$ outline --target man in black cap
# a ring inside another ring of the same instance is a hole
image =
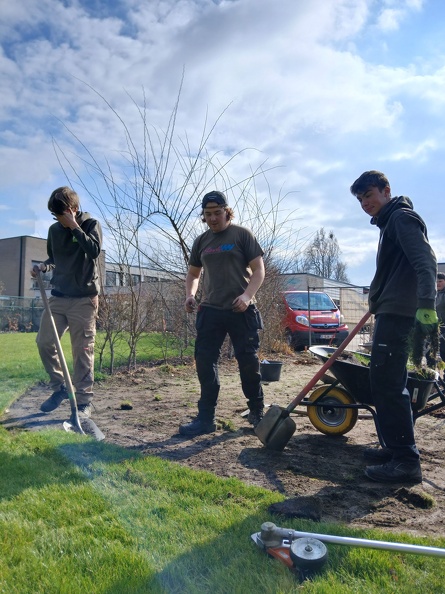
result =
[[[259,331],[262,327],[261,315],[255,304],[255,294],[263,282],[265,274],[262,249],[253,235],[248,229],[232,224],[234,212],[228,205],[226,197],[221,191],[211,191],[202,198],[202,220],[210,228],[196,239],[192,248],[186,280],[186,293],[185,308],[188,313],[195,311],[197,304],[195,298],[203,270],[202,295],[197,312],[195,354],[196,368],[201,387],[197,417],[191,422],[180,426],[179,433],[191,436],[216,431],[215,413],[220,387],[218,372],[218,361],[223,343],[228,333],[231,339],[238,365],[243,392],[247,399],[250,412],[247,420],[255,427],[263,416],[263,395],[258,355],[259,341]]]

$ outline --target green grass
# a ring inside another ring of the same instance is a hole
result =
[[[0,410],[2,410],[10,404],[18,395],[22,394],[25,390],[39,381],[47,381],[48,377],[44,370],[38,355],[37,347],[35,343],[36,334],[26,333],[4,333],[0,335],[0,378],[1,382],[0,391]],[[70,358],[69,345],[69,337],[63,337],[62,343],[67,362]]]
[[[444,547],[445,539],[422,539],[373,531],[352,530],[344,526],[281,519],[270,515],[267,510],[270,504],[284,498],[278,493],[247,486],[235,479],[221,479],[209,473],[194,471],[152,456],[143,456],[135,452],[74,434],[51,430],[39,432],[7,431],[0,427],[0,592],[11,594],[140,594],[144,593],[239,594],[280,594],[298,592],[323,594],[442,593],[445,560],[434,557],[328,544],[329,559],[324,571],[302,585],[284,565],[268,556],[253,544],[250,537],[266,521],[298,530]],[[23,344],[12,356],[10,335],[0,335],[0,390],[6,376],[15,378],[9,386],[11,396],[19,396],[22,385],[36,380],[39,363],[34,344],[34,360]],[[28,364],[22,366],[22,354]]]
[[[43,368],[38,355],[37,347],[35,343],[36,333],[2,333],[0,337],[0,410],[4,409],[19,395],[40,381],[47,381],[48,377]],[[142,335],[138,348],[137,362],[142,362],[163,360],[165,349],[165,339],[162,334],[152,334]],[[128,357],[129,348],[123,337],[116,346],[115,366],[126,365]],[[72,359],[69,335],[67,334],[62,337],[61,343],[68,366],[72,372]],[[98,366],[97,347],[96,349],[95,371],[97,380],[106,378],[106,372],[97,372]],[[169,357],[177,357],[179,354],[172,340],[168,350]],[[104,358],[104,367],[105,371],[110,367],[110,353],[107,346]],[[99,332],[97,336],[96,347],[101,344],[104,335]],[[188,355],[193,352],[189,348]]]
[[[177,339],[172,335],[168,333],[151,333],[147,334],[142,334],[138,342],[137,349],[137,361],[141,362],[143,361],[164,360],[167,352],[169,357],[178,357],[180,353],[177,347]],[[121,366],[127,364],[129,349],[125,334],[122,334],[116,342],[115,347],[115,366]],[[96,340],[96,354],[104,339],[104,333],[98,332]],[[105,350],[104,367],[108,368],[110,364],[110,355],[108,344]],[[194,350],[190,346],[185,355],[192,355]]]

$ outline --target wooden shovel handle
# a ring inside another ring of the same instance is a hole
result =
[[[292,401],[287,407],[286,409],[289,413],[302,401],[304,397],[315,385],[318,381],[332,365],[334,362],[341,354],[356,335],[359,332],[371,315],[372,314],[368,311],[362,318],[348,336],[341,344],[331,355],[316,374],[302,390]]]
[[[84,433],[80,423],[74,389],[60,340],[58,335],[57,330],[43,283],[40,269],[36,264],[33,268],[39,287],[45,310],[48,314],[59,359],[62,369],[64,378],[68,393],[72,415],[75,425],[80,432]]]

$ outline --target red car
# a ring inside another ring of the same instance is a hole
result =
[[[284,326],[288,344],[297,350],[301,350],[311,345],[322,344],[337,346],[349,335],[348,327],[344,323],[339,309],[331,298],[325,292],[287,291],[283,293],[285,309]],[[308,295],[310,295],[310,305],[308,301]]]

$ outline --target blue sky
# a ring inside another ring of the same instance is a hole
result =
[[[45,208],[52,189],[70,182],[81,195],[83,208],[99,216],[96,206],[59,162],[65,154],[87,185],[97,183],[82,167],[79,140],[102,162],[116,164],[125,144],[122,127],[98,93],[118,111],[137,141],[140,135],[140,120],[134,103],[142,105],[144,89],[152,129],[166,127],[184,73],[176,130],[188,137],[192,147],[198,144],[206,116],[211,123],[223,114],[208,142],[209,151],[227,157],[249,147],[228,165],[230,178],[242,180],[261,162],[266,161],[267,184],[257,184],[260,195],[269,188],[272,196],[285,195],[283,205],[295,218],[292,229],[303,238],[323,227],[336,235],[352,284],[368,285],[374,272],[378,234],[349,192],[350,184],[365,170],[378,169],[387,173],[394,195],[408,195],[427,224],[431,243],[440,262],[445,262],[443,231],[443,185],[445,154],[445,4],[438,0],[161,0],[88,1],[24,0],[2,3],[0,29],[0,238],[27,235],[45,237],[51,219]]]

